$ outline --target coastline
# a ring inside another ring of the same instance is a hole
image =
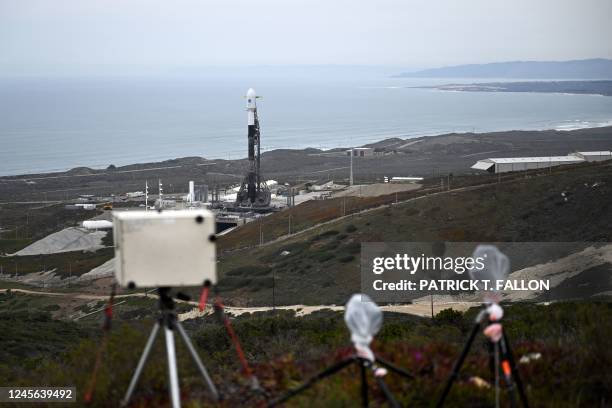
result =
[[[612,118],[604,122],[590,122],[578,119],[572,120],[565,124],[560,124],[552,128],[541,128],[521,129],[499,130],[487,132],[456,132],[436,134],[410,135],[398,135],[376,140],[354,147],[375,146],[387,140],[394,139],[402,140],[408,144],[426,139],[444,138],[450,135],[478,135],[482,137],[488,137],[500,134],[508,134],[550,132],[568,133],[593,129],[610,129],[611,137],[610,149],[612,149]],[[149,171],[173,169],[173,162],[176,168],[182,167],[179,162],[191,159],[200,159],[204,162],[216,161],[223,162],[240,162],[246,159],[246,156],[233,159],[227,159],[220,157],[202,157],[198,156],[188,157],[182,157],[151,159],[135,159],[114,163],[118,169],[114,173],[121,172],[121,168],[128,168],[131,173],[134,168],[145,168]],[[8,180],[17,178],[30,179],[52,176],[65,177],[85,177],[98,174],[102,174],[108,170],[108,165],[85,164],[80,166],[57,169],[46,169],[36,170],[26,173],[0,174],[0,179]],[[263,150],[263,156],[274,156],[283,151],[329,153],[342,152],[352,146],[341,146],[327,148],[305,147],[283,148]],[[93,172],[93,174],[68,174],[83,172]],[[441,90],[441,92],[463,92],[461,91],[451,91]],[[436,87],[427,87],[431,89]]]
[[[354,164],[355,183],[376,183],[393,176],[435,178],[444,175],[475,174],[471,166],[479,160],[495,157],[510,157],[566,155],[576,151],[593,151],[612,150],[612,126],[567,131],[555,130],[472,133],[452,133],[435,136],[424,136],[407,139],[390,138],[364,145],[373,148],[376,153],[370,157],[357,159]],[[245,176],[246,160],[207,159],[202,157],[192,156],[161,161],[131,164],[108,169],[95,169],[88,167],[81,167],[62,172],[16,175],[0,177],[0,203],[15,203],[63,201],[76,198],[83,194],[95,194],[100,196],[144,190],[146,182],[155,186],[158,179],[163,180],[166,194],[184,194],[189,180],[213,188],[237,185]],[[325,182],[332,180],[341,183],[348,182],[350,163],[343,148],[327,150],[311,149],[278,149],[263,153],[261,165],[263,178],[283,183]]]
[[[612,96],[612,80],[577,80],[573,81],[566,80],[562,81],[519,81],[497,82],[455,83],[450,83],[441,85],[427,86],[418,86],[410,88],[429,89],[434,89],[439,91],[460,92],[510,92],[519,93],[572,95]]]

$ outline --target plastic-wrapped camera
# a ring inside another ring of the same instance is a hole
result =
[[[118,283],[125,287],[166,287],[199,286],[208,279],[213,285],[217,282],[216,265],[215,226],[215,217],[212,212],[205,210],[185,210],[181,211],[129,211],[113,212],[113,224],[115,248],[115,272]]]

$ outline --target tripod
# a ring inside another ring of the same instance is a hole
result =
[[[489,339],[489,346],[490,366],[496,380],[497,387],[497,379],[500,371],[505,382],[506,388],[509,394],[511,406],[516,408],[515,389],[515,384],[518,391],[519,397],[524,408],[529,407],[526,395],[523,386],[506,333],[502,331],[501,326],[498,322],[503,314],[501,307],[494,303],[481,310],[477,316],[474,325],[467,341],[458,359],[455,363],[441,395],[436,405],[437,408],[441,408],[444,404],[446,398],[469,352],[475,338],[484,322],[489,327],[496,325],[500,327],[491,327],[498,331],[499,338],[493,340]],[[498,364],[499,360],[499,356],[501,356],[501,365]]]
[[[168,365],[171,404],[173,408],[181,408],[180,397],[179,382],[176,358],[174,335],[175,329],[179,333],[186,345],[207,386],[215,401],[219,401],[219,394],[206,369],[198,355],[186,332],[177,318],[174,308],[174,301],[170,293],[170,288],[164,287],[158,289],[159,299],[160,317],[153,327],[130,383],[127,391],[122,402],[122,406],[127,406],[130,400],[157,336],[159,329],[163,327],[165,337]]]
[[[299,386],[290,390],[284,395],[268,403],[268,407],[274,407],[307,390],[317,383],[325,378],[335,374],[345,368],[354,364],[360,366],[361,388],[361,398],[363,407],[369,407],[369,395],[367,375],[367,368],[371,369],[375,380],[391,407],[396,408],[401,407],[388,388],[382,377],[386,374],[386,370],[377,366],[376,362],[396,373],[406,378],[413,379],[413,375],[402,369],[384,360],[379,357],[375,357],[374,361],[363,357],[356,353],[336,363],[320,372]]]

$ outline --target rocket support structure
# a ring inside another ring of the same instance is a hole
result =
[[[236,207],[246,207],[264,209],[270,206],[271,195],[266,183],[262,180],[260,168],[260,155],[261,151],[260,138],[260,130],[256,103],[257,95],[251,87],[247,92],[246,99],[247,99],[248,151],[248,157],[249,167],[236,198]]]

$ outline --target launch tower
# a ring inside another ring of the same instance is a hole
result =
[[[271,194],[266,184],[262,179],[260,168],[260,130],[256,103],[257,95],[251,87],[247,92],[246,98],[247,102],[248,128],[248,157],[249,165],[247,173],[243,180],[239,191],[236,198],[235,207],[265,210],[270,208]]]

